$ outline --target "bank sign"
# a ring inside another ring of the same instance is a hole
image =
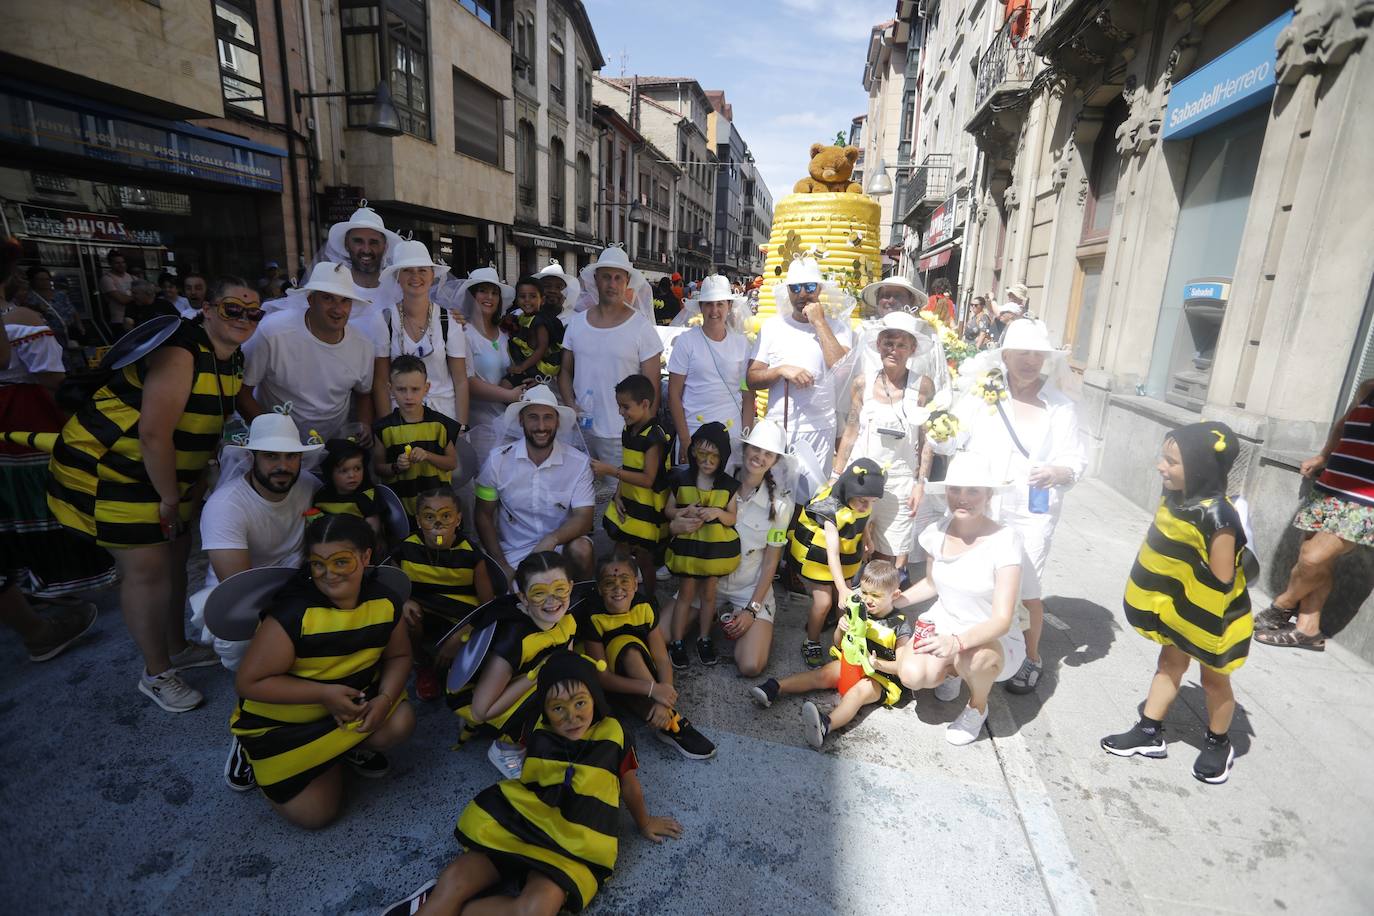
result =
[[[1164,140],[1180,140],[1193,136],[1218,124],[1268,102],[1272,97],[1276,83],[1275,67],[1277,58],[1276,42],[1280,31],[1292,21],[1293,13],[1289,11],[1171,88],[1162,134]]]
[[[930,249],[947,241],[952,238],[959,224],[958,213],[959,196],[957,193],[946,199],[932,214],[929,225],[923,240],[923,249]]]

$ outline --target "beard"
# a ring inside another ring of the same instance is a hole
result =
[[[284,494],[290,491],[299,478],[299,471],[290,475],[289,481],[284,485],[278,484],[270,477],[261,473],[255,463],[251,470],[252,477],[264,490],[276,494]]]
[[[525,440],[528,446],[538,449],[546,448],[550,446],[556,437],[556,432],[552,431],[547,431],[533,432],[525,431]]]

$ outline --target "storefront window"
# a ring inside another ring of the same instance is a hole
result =
[[[262,79],[255,12],[253,0],[214,0],[215,28],[220,67],[222,90],[226,107],[260,117],[265,117]]]
[[[355,93],[371,93],[381,78],[385,76],[404,131],[425,140],[430,139],[426,6],[422,0],[340,0],[346,90]],[[350,126],[364,126],[370,113],[371,101],[348,102],[348,122]]]
[[[1224,278],[1227,287],[1234,273],[1269,112],[1266,108],[1232,119],[1194,137],[1153,348],[1146,388],[1148,395],[1200,410],[1226,302],[1184,316],[1185,287],[1203,278]]]
[[[480,159],[498,167],[502,165],[503,125],[502,96],[458,70],[453,69],[453,85],[455,120],[455,147],[457,152]]]

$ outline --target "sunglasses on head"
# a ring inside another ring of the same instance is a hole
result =
[[[244,319],[255,323],[261,321],[266,313],[261,307],[254,306],[234,297],[226,297],[216,302],[216,307],[220,316],[227,320],[235,320]]]
[[[807,283],[789,284],[788,289],[794,293],[815,293],[819,287],[819,284],[815,282],[805,282]]]

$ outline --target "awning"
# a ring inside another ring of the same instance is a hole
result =
[[[956,238],[923,253],[918,263],[918,271],[925,272],[944,266],[949,262],[959,242]]]
[[[592,255],[599,254],[604,246],[600,246],[573,239],[562,239],[547,235],[513,228],[511,235],[517,242],[526,242],[538,247],[547,248],[553,250],[567,250]]]

